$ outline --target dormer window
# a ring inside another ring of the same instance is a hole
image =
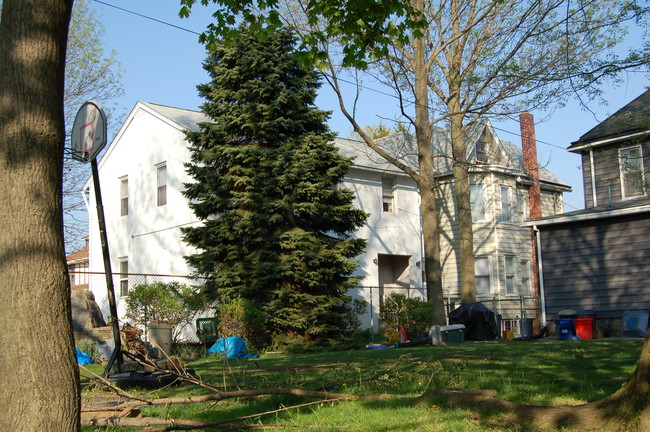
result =
[[[488,146],[486,140],[485,141],[486,136],[486,132],[484,131],[480,138],[476,143],[475,148],[475,159],[477,163],[488,163]]]
[[[491,131],[486,127],[479,138],[476,142],[474,148],[474,154],[473,156],[476,163],[481,164],[489,164],[505,166],[507,163],[503,153],[497,141]]]

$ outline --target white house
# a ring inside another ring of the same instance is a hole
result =
[[[197,123],[209,120],[198,112],[139,102],[135,106],[98,164],[102,198],[119,316],[124,318],[125,304],[123,297],[131,286],[149,281],[180,279],[193,273],[183,257],[195,252],[181,238],[180,228],[199,223],[182,193],[183,184],[191,181],[184,167],[190,156],[184,134],[184,130],[198,130]],[[418,192],[413,181],[401,172],[372,154],[362,143],[346,140],[336,140],[343,154],[358,156],[343,185],[356,193],[356,205],[370,214],[367,225],[355,234],[368,240],[367,250],[360,258],[357,274],[363,277],[361,285],[368,289],[360,289],[350,294],[359,296],[373,304],[374,313],[365,316],[365,326],[376,326],[379,297],[397,288],[405,294],[423,296],[421,263],[422,259]],[[104,269],[93,186],[91,180],[85,185],[88,192],[90,271],[101,273]],[[91,289],[105,314],[108,309],[106,287],[103,278],[92,279]]]
[[[138,102],[111,143],[98,165],[119,316],[125,316],[123,296],[133,284],[173,277],[183,279],[194,272],[182,258],[195,252],[181,240],[180,228],[200,223],[189,208],[182,193],[183,184],[191,181],[184,167],[190,156],[183,131],[198,130],[198,123],[208,121],[202,113],[148,103]],[[343,155],[356,157],[341,186],[354,190],[356,197],[355,205],[370,214],[366,224],[355,235],[369,241],[365,253],[358,257],[359,265],[356,275],[361,277],[360,287],[349,294],[365,299],[371,305],[363,319],[364,326],[378,328],[377,314],[382,297],[396,290],[408,296],[424,297],[422,242],[419,193],[413,180],[372,151],[363,142],[337,138],[335,143]],[[485,159],[472,173],[472,181],[477,186],[473,204],[482,216],[475,227],[477,254],[477,285],[484,300],[506,297],[519,301],[519,290],[512,289],[528,283],[529,270],[520,266],[530,262],[531,244],[521,241],[529,231],[518,224],[526,218],[523,206],[514,206],[529,186],[515,145],[499,141],[489,123],[484,123],[473,138],[482,146],[478,156]],[[444,168],[444,158],[440,158],[439,175],[443,186],[440,191],[441,225],[445,231],[441,233],[444,281],[447,297],[451,303],[459,298],[453,198],[449,184],[449,171]],[[104,271],[93,187],[90,179],[86,186],[88,192],[90,271],[100,273]],[[103,311],[107,311],[106,288],[102,278],[94,278],[89,286]],[[548,196],[555,196],[568,188],[547,172],[544,190]],[[397,135],[384,140],[384,146],[409,146],[408,136]],[[439,129],[436,134],[438,151],[445,152],[446,133]],[[504,218],[503,208],[509,208],[513,215]],[[514,191],[511,195],[502,191],[506,184]],[[557,200],[548,200],[554,207]],[[510,249],[502,251],[504,243]]]

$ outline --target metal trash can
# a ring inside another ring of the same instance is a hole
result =
[[[533,323],[534,319],[532,318],[522,318],[519,323],[520,327],[520,331],[521,337],[526,338],[534,337],[533,336]]]
[[[167,356],[171,356],[172,352],[171,348],[172,344],[172,328],[169,324],[163,323],[149,323],[149,337],[151,344],[163,351]],[[159,357],[165,357],[161,352]]]

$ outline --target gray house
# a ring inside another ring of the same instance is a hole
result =
[[[538,243],[541,247],[541,261],[542,277],[539,284],[544,296],[546,317],[550,320],[557,318],[560,311],[569,309],[577,311],[590,310],[596,313],[599,332],[606,336],[619,334],[621,316],[627,311],[650,311],[650,259],[650,199],[648,195],[648,168],[650,164],[650,89],[571,144],[567,150],[581,155],[586,209],[531,221],[527,225],[532,226],[538,237]]]

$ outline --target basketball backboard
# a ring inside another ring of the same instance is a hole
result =
[[[88,162],[94,159],[106,144],[107,136],[107,126],[106,117],[100,105],[93,101],[86,101],[80,108],[75,119],[71,134],[71,143],[72,157],[76,160],[83,162]]]

